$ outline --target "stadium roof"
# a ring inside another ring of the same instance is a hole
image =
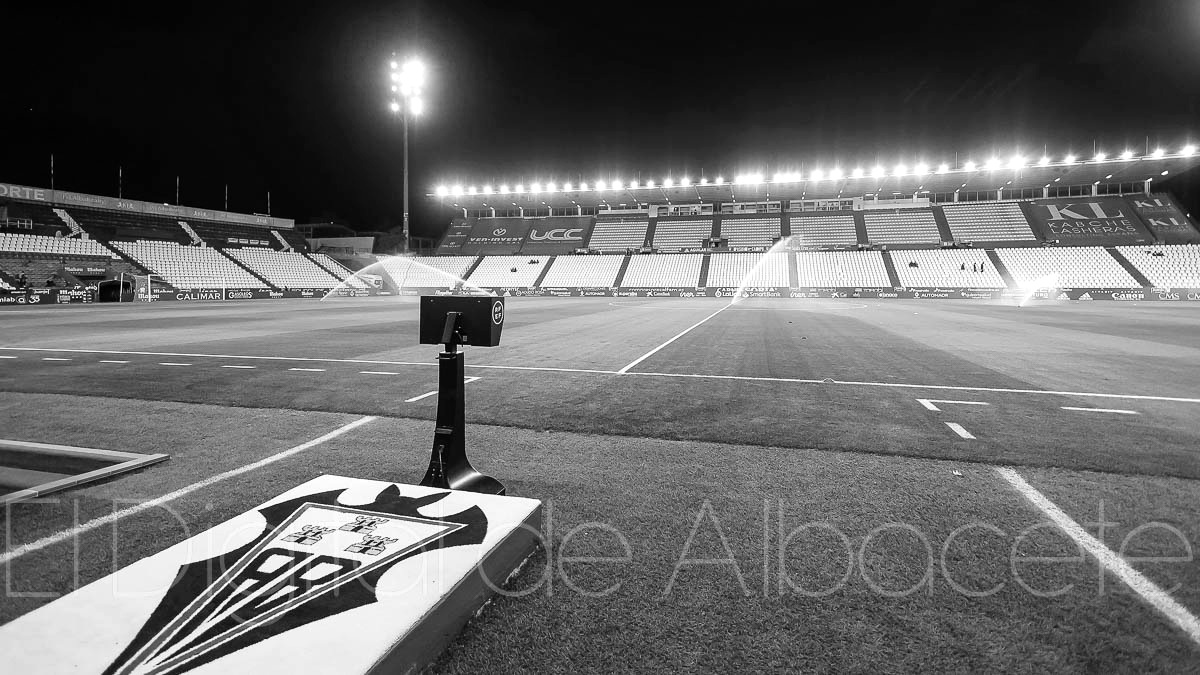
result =
[[[802,173],[752,174],[701,178],[684,176],[634,183],[617,176],[598,177],[596,183],[515,183],[511,185],[440,186],[427,196],[445,205],[468,209],[511,206],[585,207],[618,204],[739,202],[773,200],[846,198],[875,195],[886,198],[921,193],[983,192],[1001,189],[1014,190],[1073,185],[1131,183],[1164,180],[1184,173],[1200,164],[1200,156],[1192,145],[1172,154],[1159,151],[1145,155],[1099,156],[1085,159],[1069,157],[1056,160],[1020,158],[990,159],[977,165],[969,161],[954,169],[944,165],[904,165],[816,169]]]

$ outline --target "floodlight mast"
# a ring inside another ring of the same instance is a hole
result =
[[[402,230],[403,252],[407,253],[410,249],[409,167],[408,154],[408,131],[409,117],[422,115],[424,105],[421,95],[426,79],[426,67],[422,61],[414,57],[402,64],[398,62],[393,54],[390,64],[390,89],[393,96],[389,107],[392,113],[400,115],[402,125],[403,189],[402,195],[403,205]]]

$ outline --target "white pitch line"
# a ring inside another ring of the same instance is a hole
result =
[[[715,316],[729,308],[733,304],[732,302],[717,310],[703,319],[689,327],[617,371],[618,374],[626,374],[629,370],[686,334]]]
[[[1066,410],[1086,412],[1092,412],[1109,413],[1131,415],[1139,415],[1140,412],[1131,410],[1117,409],[1094,408],[1076,407],[1062,406],[1061,409]]]
[[[941,411],[934,403],[972,405],[981,405],[985,406],[990,404],[986,402],[974,401],[946,400],[929,399],[917,398],[916,401],[920,403],[927,409],[933,411]]]
[[[23,545],[0,554],[0,565],[4,565],[22,556],[77,537],[85,533],[127,517],[156,507],[217,483],[263,467],[294,455],[331,440],[376,419],[376,416],[365,416],[314,439],[249,464],[210,477],[179,489],[157,498],[117,511]]]
[[[951,422],[945,422],[946,425],[953,431],[962,438],[967,439],[975,439],[977,438],[957,423]]]
[[[4,355],[0,355],[0,359],[15,359],[19,357],[14,356]]]
[[[437,389],[405,400],[405,402],[415,402],[437,394]],[[464,384],[466,384],[481,379],[480,377],[468,377],[464,379]]]
[[[384,371],[360,371],[360,374],[383,375],[400,375],[401,373],[396,372]]]
[[[238,369],[256,369],[256,366],[238,365],[222,365],[221,368]]]
[[[1056,524],[1059,528],[1096,559],[1100,566],[1115,576],[1137,593],[1148,603],[1167,617],[1196,643],[1200,646],[1200,620],[1159,587],[1085,530],[1052,502],[1027,482],[1013,468],[997,467],[996,471],[1012,486]]]
[[[40,360],[47,361],[70,361],[73,359],[67,358],[44,357]]]
[[[130,362],[127,360],[100,360],[99,363],[123,364],[127,364]]]
[[[718,375],[694,373],[626,372],[593,369],[492,365],[468,365],[466,368],[613,375],[707,379],[720,379],[777,383],[793,383],[953,391],[1105,398],[1200,404],[1200,398],[1070,391],[939,385],[887,382],[823,380],[813,379]],[[22,351],[187,357],[192,358],[216,358],[323,363],[343,363],[405,366],[436,367],[436,362],[419,362],[301,357],[148,352],[132,351],[13,347],[0,347],[0,351]]]
[[[289,371],[308,372],[326,372],[326,369],[310,368],[289,368]]]
[[[159,362],[158,365],[169,366],[189,366],[194,365],[190,363],[170,362]]]

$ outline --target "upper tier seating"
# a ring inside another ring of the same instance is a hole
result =
[[[110,258],[119,257],[97,241],[74,238],[64,238],[0,232],[0,251],[8,251],[35,254],[84,256]]]
[[[586,255],[566,255],[556,257],[540,286],[549,288],[572,287],[598,288],[614,286],[624,258],[620,256]]]
[[[818,247],[853,246],[858,243],[853,213],[834,213],[806,216],[794,215],[790,216],[791,246],[809,246]]]
[[[187,220],[188,224],[206,243],[223,247],[230,245],[242,245],[279,248],[278,242],[271,234],[269,229],[229,223],[199,220]],[[245,242],[230,240],[246,240]]]
[[[631,257],[621,286],[641,288],[678,288],[687,287],[694,288],[698,286],[704,254],[677,254],[673,255],[635,255]]]
[[[1126,246],[1116,249],[1128,260],[1157,288],[1200,288],[1200,245],[1189,244],[1185,245]]]
[[[1006,288],[1005,282],[989,259],[985,251],[977,249],[946,249],[942,250],[914,250],[892,251],[890,255],[901,285],[907,287],[952,287],[975,288]],[[917,267],[910,267],[911,262],[917,262]]]
[[[308,254],[311,258],[327,271],[333,274],[338,280],[347,282],[347,287],[360,289],[371,287],[368,283],[359,278],[354,276],[353,273],[331,257],[325,254]]]
[[[507,287],[512,288],[532,288],[549,260],[550,256],[525,256],[487,256],[471,274],[467,281],[471,284],[483,288]]]
[[[1024,287],[1037,283],[1038,287],[1071,288],[1140,288],[1139,284],[1104,247],[1063,247],[1059,248],[1028,248],[996,249],[997,254],[1017,284]],[[1056,279],[1041,281],[1053,275]]]
[[[739,287],[743,285],[758,287],[785,287],[789,286],[787,258],[787,253],[722,253],[710,255],[709,271],[706,286],[711,287]]]
[[[864,216],[868,239],[873,244],[919,244],[940,243],[941,239],[933,213],[928,209],[899,209],[879,211],[865,211]]]
[[[283,288],[312,288],[329,289],[340,285],[340,281],[298,252],[284,252],[261,248],[229,248],[224,251],[276,287]]]
[[[71,207],[66,210],[91,236],[104,240],[115,239],[126,241],[131,240],[162,240],[190,244],[191,239],[180,226],[177,219],[138,213],[117,212],[104,210]]]
[[[266,284],[213,248],[181,245],[176,243],[157,240],[139,240],[135,241],[113,241],[112,245],[122,251],[152,273],[160,275],[166,282],[179,289],[216,288],[267,288]]]
[[[984,242],[1011,241],[1036,241],[1035,236],[1018,203],[1014,202],[978,202],[980,203],[948,204],[942,207],[954,240]]]
[[[881,253],[877,251],[830,251],[828,252],[797,252],[798,274],[798,287],[845,286],[892,287]]]
[[[657,224],[652,245],[656,249],[666,252],[674,252],[687,248],[698,248],[703,247],[711,236],[713,222],[711,218],[698,220],[670,220],[660,219]]]
[[[727,245],[732,248],[743,247],[771,247],[774,241],[780,239],[781,225],[781,219],[777,217],[765,217],[761,218],[726,218],[721,221],[721,236],[727,239]]]
[[[648,220],[598,220],[594,228],[587,247],[601,251],[619,251],[623,252],[629,249],[638,249],[644,245],[648,226]]]
[[[426,256],[420,257],[389,256],[380,258],[381,272],[386,274],[400,288],[438,288],[447,289],[452,288],[461,281],[477,258],[476,256]],[[361,271],[365,273],[375,273],[379,268],[370,266]]]

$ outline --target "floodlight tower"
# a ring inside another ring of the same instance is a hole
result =
[[[408,252],[410,247],[408,146],[408,126],[410,117],[416,117],[422,114],[424,107],[422,95],[427,76],[426,67],[420,59],[413,57],[402,64],[398,62],[393,54],[390,64],[390,89],[392,96],[389,109],[401,118],[403,133],[403,217],[402,229],[404,253]]]

